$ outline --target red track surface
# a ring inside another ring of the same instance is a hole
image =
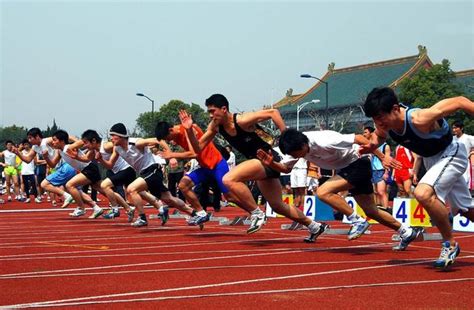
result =
[[[452,269],[445,273],[431,267],[431,263],[439,255],[440,247],[439,241],[414,242],[406,252],[393,252],[391,237],[393,232],[379,225],[372,225],[372,233],[350,243],[344,235],[322,235],[314,245],[301,242],[307,232],[280,230],[281,224],[290,222],[285,219],[271,219],[261,231],[252,235],[245,234],[246,226],[222,226],[217,222],[207,223],[203,231],[185,225],[184,219],[171,219],[166,226],[160,226],[159,220],[150,220],[148,228],[131,228],[124,216],[114,220],[78,218],[70,218],[66,210],[50,212],[2,212],[6,210],[20,209],[51,208],[45,203],[39,205],[11,203],[0,206],[0,306],[105,308],[222,309],[332,308],[341,309],[403,309],[407,308],[440,309],[473,309],[472,288],[474,284],[474,234],[455,233],[461,245],[461,253]],[[215,215],[231,218],[245,214],[239,209],[227,208]],[[332,222],[332,228],[347,228],[343,223]]]

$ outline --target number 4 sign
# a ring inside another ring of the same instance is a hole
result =
[[[411,198],[395,198],[393,204],[393,209],[392,214],[398,222],[412,226],[432,227],[431,223],[430,218],[428,214],[424,209],[415,199]]]

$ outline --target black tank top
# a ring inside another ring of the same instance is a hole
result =
[[[260,149],[267,151],[271,150],[275,161],[279,162],[281,159],[280,155],[275,151],[273,150],[271,145],[267,142],[263,140],[261,136],[256,133],[259,132],[267,137],[272,137],[264,131],[262,127],[257,124],[256,127],[257,127],[256,131],[252,132],[248,132],[244,130],[238,125],[236,120],[237,114],[233,114],[233,119],[234,125],[236,129],[236,135],[232,136],[227,133],[222,125],[219,126],[219,132],[232,147],[236,149],[241,153],[248,159],[252,159],[256,158],[257,150]]]
[[[417,131],[413,126],[411,120],[411,113],[418,109],[407,109],[405,113],[405,128],[403,134],[399,134],[394,131],[390,130],[389,133],[392,139],[403,146],[406,147],[415,153],[424,157],[431,157],[446,149],[447,145],[451,144],[453,138],[447,121],[444,119],[437,120],[441,128],[439,130],[426,134]]]

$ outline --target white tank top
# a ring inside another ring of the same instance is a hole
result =
[[[62,159],[67,163],[77,170],[81,171],[90,164],[90,160],[89,162],[84,162],[71,158],[67,153],[67,151],[69,147],[69,145],[65,145],[64,149],[59,151],[60,154]],[[84,152],[82,150],[78,150],[78,154],[83,155],[84,155]]]
[[[117,173],[128,168],[130,166],[123,158],[119,156],[117,160],[111,170],[116,174]],[[104,146],[106,142],[104,141],[102,141],[100,146],[100,150],[99,151],[103,159],[107,160],[108,162],[109,158],[110,160],[111,154],[106,152]]]
[[[138,172],[142,171],[155,163],[153,156],[149,148],[145,148],[142,153],[135,145],[137,138],[128,138],[128,149],[126,150],[119,146],[115,146],[117,153],[129,164]]]

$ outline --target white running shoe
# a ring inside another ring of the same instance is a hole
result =
[[[74,199],[73,198],[69,193],[65,193],[64,197],[65,197],[63,205],[62,204],[61,208],[65,208],[70,204],[72,203]]]
[[[86,214],[86,211],[83,209],[77,208],[71,213],[68,214],[73,217],[78,217],[82,216]]]

